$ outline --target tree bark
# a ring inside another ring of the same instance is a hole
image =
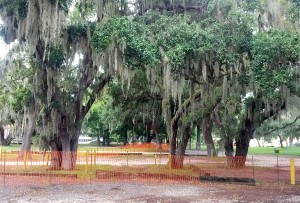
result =
[[[176,121],[174,124],[173,122],[172,128],[172,132],[170,137],[169,138],[170,152],[171,156],[176,155],[177,138],[178,128],[178,124]]]
[[[202,129],[205,142],[205,143],[207,147],[207,152],[208,156],[216,156],[215,146],[212,137],[212,123],[213,125],[211,118],[210,120],[210,116],[205,116],[207,117],[203,118],[202,125]]]
[[[151,142],[153,138],[152,134],[151,136],[152,122],[150,121],[148,121],[146,125],[146,141],[147,143],[151,143]]]
[[[289,147],[293,147],[293,137],[291,136],[289,136]]]
[[[124,132],[125,130],[124,134],[124,138],[123,143],[124,146],[128,144],[128,130],[126,126]]]
[[[98,133],[97,138],[97,146],[100,146],[101,145],[100,136]]]
[[[191,137],[191,129],[190,125],[188,125],[184,127],[184,132],[182,134],[181,139],[179,143],[177,153],[176,155],[172,157],[172,168],[181,169],[183,168],[183,164],[186,150],[189,138]]]
[[[281,148],[284,148],[283,143],[284,140],[280,134],[278,134],[280,144]]]
[[[236,141],[236,153],[234,159],[234,167],[240,168],[245,166],[246,157],[248,152],[249,144],[255,130],[255,121],[254,117],[250,117],[249,119],[248,114],[243,120],[241,123],[241,127],[238,132],[237,134]],[[253,112],[252,115],[254,115],[254,109],[251,108],[252,112]]]
[[[258,146],[261,147],[261,145],[259,141],[259,139],[256,139]]]
[[[196,127],[197,131],[196,146],[196,150],[201,150],[201,136],[200,138],[201,134],[201,128],[199,124],[197,124],[197,129]]]
[[[35,112],[31,112],[28,116],[27,120],[26,118],[26,123],[24,132],[22,140],[21,151],[25,151],[29,152],[31,150],[31,146],[32,136],[35,128],[35,124],[36,114]]]
[[[1,146],[5,146],[5,140],[4,133],[4,129],[1,123],[0,126],[0,144]]]
[[[105,146],[109,146],[110,145],[110,141],[109,138],[110,140],[109,136],[110,132],[109,134],[109,127],[107,126],[108,127],[104,130],[103,141],[102,145]]]
[[[233,143],[233,139],[231,137],[227,136],[228,137],[225,137],[224,145],[225,153],[226,156],[233,156],[233,150],[234,152]]]

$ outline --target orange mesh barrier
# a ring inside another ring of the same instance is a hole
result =
[[[1,151],[0,168],[0,186],[9,185],[29,185],[52,184],[67,184],[91,182],[104,181],[136,181],[151,182],[155,181],[164,182],[199,182],[199,176],[247,178],[269,183],[283,182],[290,183],[289,157],[267,156],[226,157],[188,156],[183,156],[169,155],[163,152],[132,152],[115,148],[114,150],[110,149],[106,151],[97,149],[90,149],[86,151],[70,152],[11,152]],[[300,177],[300,158],[295,158],[296,176],[296,183],[299,183]]]

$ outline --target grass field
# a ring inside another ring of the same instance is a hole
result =
[[[251,154],[268,155],[285,155],[300,156],[300,147],[291,147],[277,148],[275,148],[279,150],[279,153],[275,153],[273,147],[250,147],[248,153]]]
[[[279,153],[275,153],[273,147],[250,147],[248,153],[251,154],[256,155],[254,154],[261,155],[278,155],[283,156],[287,155],[294,156],[300,156],[300,147],[291,147],[277,148],[279,151]],[[79,151],[84,151],[89,150],[89,151],[93,150],[102,151],[127,151],[132,152],[139,151],[139,152],[144,150],[141,148],[133,148],[125,149],[113,147],[101,147],[85,145],[79,145]],[[13,144],[9,146],[0,147],[3,149],[1,150],[14,151],[19,151],[21,146],[20,144]],[[206,150],[206,146],[201,146],[201,150],[204,151]],[[33,147],[32,151],[33,150],[39,151],[38,150],[38,149]],[[147,151],[146,148],[145,151]]]

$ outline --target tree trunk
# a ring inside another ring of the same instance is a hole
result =
[[[172,126],[172,132],[170,137],[169,138],[170,154],[170,158],[172,159],[168,161],[171,161],[171,168],[177,168],[176,158],[176,154],[177,138],[178,128],[178,124],[176,121]],[[169,165],[169,162],[168,163]]]
[[[152,124],[152,123],[150,120],[148,123],[147,121],[146,128],[146,141],[147,143],[151,143],[151,142],[153,138],[151,134]]]
[[[200,138],[201,132],[201,128],[199,124],[197,124],[197,131],[196,146],[196,150],[201,150],[201,136]]]
[[[156,148],[161,149],[161,141],[159,137],[158,122],[158,116],[157,116],[153,118],[152,123],[152,128],[156,138],[158,147]]]
[[[289,136],[289,147],[293,147],[293,137],[291,136]]]
[[[245,166],[246,156],[247,156],[250,140],[252,137],[255,129],[254,126],[254,122],[255,122],[253,118],[249,119],[250,118],[246,117],[243,122],[236,138],[236,152],[235,156],[233,160],[233,167],[240,168]]]
[[[98,133],[97,138],[97,146],[100,146],[101,145],[100,136]]]
[[[128,131],[127,126],[124,131],[125,131],[124,134],[124,138],[123,143],[124,147],[127,143],[128,145]]]
[[[210,120],[210,116],[208,116],[204,118],[202,122],[202,126],[203,134],[206,146],[207,146],[207,152],[208,156],[216,156],[216,153],[214,143],[212,137],[212,123],[213,125],[211,118]]]
[[[26,123],[24,132],[22,140],[21,151],[30,151],[31,149],[31,145],[32,137],[35,127],[35,119],[36,117],[34,112],[31,113],[26,120]]]
[[[107,127],[103,136],[103,146],[109,146],[110,143],[109,138],[109,128]]]
[[[259,141],[259,139],[256,139],[258,146],[261,147],[261,145]]]
[[[177,138],[178,124],[179,123],[175,122],[172,127],[172,132],[170,137],[169,137],[170,153],[171,155],[175,155],[176,153]]]
[[[234,159],[234,167],[239,168],[241,168],[245,166],[245,163],[248,151],[250,139],[249,134],[242,130],[239,135],[237,139],[236,140],[236,153]]]
[[[281,148],[284,148],[283,143],[284,139],[282,138],[283,137],[278,134],[279,139]]]
[[[78,145],[78,140],[80,132],[80,124],[76,125],[72,124],[68,124],[68,122],[63,120],[66,119],[64,115],[62,115],[62,123],[58,126],[58,135],[54,135],[54,139],[51,142],[51,148],[52,154],[51,158],[52,164],[52,169],[57,170],[72,170],[75,168],[76,162],[77,153]]]
[[[0,144],[1,146],[5,146],[5,140],[4,133],[4,129],[1,123],[0,126]]]
[[[184,127],[184,132],[182,134],[181,139],[179,143],[177,153],[176,155],[172,157],[172,168],[178,169],[182,169],[183,167],[183,163],[186,150],[189,138],[191,137],[191,128],[188,124],[188,126]]]
[[[234,152],[233,145],[233,139],[231,137],[227,136],[226,135],[224,143],[225,155],[228,156],[233,156],[233,150]]]

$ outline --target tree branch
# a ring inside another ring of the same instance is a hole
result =
[[[190,106],[192,97],[194,100],[199,98],[200,96],[201,98],[201,91],[202,93],[201,89],[199,90],[191,97],[190,97],[186,100],[184,102],[179,108],[176,112],[175,116],[173,117],[171,121],[171,123],[172,127],[174,123],[178,122],[178,121],[182,115],[186,112],[186,109]]]
[[[274,129],[273,129],[265,134],[272,134],[270,133],[274,132],[278,130],[285,129],[287,127],[292,125],[297,122],[298,119],[300,119],[300,115],[299,115],[290,123],[288,123],[280,127],[278,127]]]
[[[100,82],[91,89],[93,89],[89,99],[86,105],[82,107],[81,114],[80,113],[80,118],[84,118],[88,112],[95,101],[96,100],[96,96],[103,90],[106,84],[110,81],[111,77],[110,75],[107,75],[103,78],[102,78]]]

